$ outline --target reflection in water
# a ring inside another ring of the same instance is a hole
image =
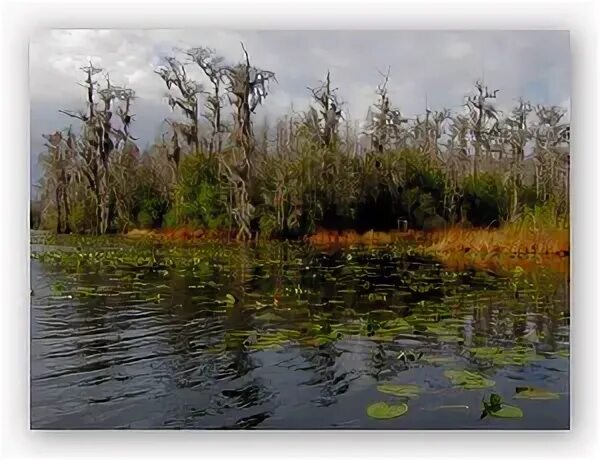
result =
[[[144,269],[127,267],[125,262],[107,270],[63,269],[32,260],[32,327],[31,368],[32,426],[36,428],[417,428],[565,428],[569,425],[568,365],[569,329],[568,280],[564,276],[541,268],[531,279],[468,270],[459,272],[447,270],[441,264],[385,249],[352,249],[327,253],[300,245],[276,244],[253,247],[208,247],[192,254],[193,266],[181,269],[168,265],[171,254],[167,248],[154,248],[157,263]],[[497,383],[493,390],[510,400],[517,385],[541,387],[562,394],[559,400],[521,403],[526,416],[517,420],[479,419],[482,391],[456,390],[443,374],[445,369],[468,369],[485,373]],[[376,391],[378,383],[418,384],[424,390],[405,416],[384,423],[367,418],[365,408],[373,402],[394,400]],[[452,406],[469,408],[461,411],[439,409]]]

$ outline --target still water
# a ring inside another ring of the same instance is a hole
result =
[[[32,254],[51,253],[52,257],[31,259],[31,427],[38,429],[78,429],[111,428],[154,429],[563,429],[569,428],[569,325],[568,276],[541,266],[533,270],[509,270],[502,274],[483,270],[451,269],[432,259],[420,258],[405,248],[354,248],[319,250],[296,242],[253,246],[133,247],[105,242],[78,247],[32,245]],[[482,417],[483,402],[493,393],[522,410],[522,418]],[[409,410],[400,417],[382,420],[369,417],[366,409],[376,402],[405,403]],[[451,380],[447,371],[470,371],[492,382],[488,387],[470,389]],[[418,385],[418,394],[407,396],[380,392],[381,384]],[[552,392],[551,399],[514,398],[523,386]]]

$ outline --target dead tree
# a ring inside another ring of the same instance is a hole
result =
[[[222,150],[223,141],[222,137],[225,127],[221,119],[221,113],[223,105],[223,96],[221,87],[225,71],[222,57],[216,55],[215,50],[208,48],[198,47],[189,49],[186,53],[202,70],[212,85],[212,91],[208,93],[205,102],[206,113],[202,115],[208,122],[211,128],[211,133],[209,143],[209,155],[220,154]]]
[[[444,133],[444,123],[450,116],[449,111],[445,109],[441,111],[431,111],[426,104],[426,112],[424,117],[417,116],[414,128],[414,137],[417,148],[431,161],[438,160],[440,156],[439,140]]]
[[[192,146],[194,152],[200,152],[198,101],[198,95],[203,91],[201,85],[189,77],[184,64],[174,57],[167,57],[165,60],[168,65],[159,67],[155,71],[164,81],[169,91],[168,98],[169,104],[174,111],[177,106],[181,110],[188,123],[178,123],[178,128],[185,139],[188,145]]]
[[[476,95],[468,96],[466,105],[469,111],[473,128],[475,152],[473,162],[473,176],[476,181],[477,178],[482,149],[489,138],[490,132],[493,126],[498,120],[498,115],[496,110],[492,104],[486,101],[491,99],[495,99],[499,90],[489,91],[482,81],[476,81]]]
[[[518,106],[514,108],[510,115],[504,121],[504,133],[497,136],[502,143],[505,137],[511,151],[511,158],[510,179],[512,187],[512,199],[511,214],[513,218],[516,218],[518,211],[518,191],[521,187],[523,182],[523,164],[525,157],[525,148],[531,137],[531,133],[527,123],[528,117],[532,109],[529,103],[521,99]]]
[[[316,132],[319,140],[323,146],[328,147],[334,144],[337,140],[339,122],[343,118],[342,103],[338,98],[336,94],[337,88],[331,88],[330,72],[328,71],[326,76],[326,80],[319,86],[314,88],[308,88],[311,93],[314,100],[317,104],[317,109],[311,107],[306,117],[306,123],[312,131]]]
[[[53,196],[57,213],[56,233],[71,233],[71,229],[69,221],[70,213],[68,191],[68,187],[74,175],[73,169],[75,165],[72,157],[72,153],[60,131],[57,131],[53,134],[42,136],[48,141],[45,145],[48,152],[40,157],[44,171],[44,194]]]
[[[560,207],[567,209],[569,200],[569,169],[570,147],[570,124],[561,122],[566,113],[564,109],[555,106],[547,107],[538,105],[535,110],[538,121],[533,128],[534,149],[536,164],[536,188],[538,199],[548,201],[553,195]]]
[[[371,114],[367,131],[371,139],[372,148],[377,151],[381,152],[390,147],[399,140],[401,127],[404,124],[408,122],[408,119],[403,118],[399,110],[392,108],[387,88],[390,70],[388,69],[387,73],[382,75],[384,79],[382,83],[378,86],[376,92],[378,100],[374,106],[374,110]]]
[[[86,178],[96,203],[96,232],[103,235],[108,230],[110,190],[109,179],[110,157],[115,150],[123,147],[135,140],[129,133],[129,128],[134,116],[130,113],[131,105],[135,95],[133,90],[112,85],[107,74],[105,87],[101,87],[94,76],[102,72],[102,69],[94,67],[91,63],[81,69],[86,75],[84,86],[87,93],[87,110],[78,112],[62,110],[60,112],[83,122],[83,132],[81,136],[75,136],[71,131],[66,141],[68,147],[79,156],[82,175]],[[115,108],[117,117],[113,117]],[[114,122],[118,116],[119,123]]]
[[[254,213],[254,208],[249,201],[249,192],[251,188],[254,171],[254,162],[255,142],[252,125],[252,116],[257,108],[267,97],[270,82],[276,78],[273,72],[259,69],[251,65],[247,51],[242,43],[244,59],[240,64],[223,68],[222,80],[226,86],[227,95],[233,107],[234,129],[232,135],[235,146],[233,161],[229,164],[221,160],[226,177],[232,188],[231,207],[238,226],[238,239],[247,239],[251,238],[250,222]],[[235,153],[239,153],[240,157]]]

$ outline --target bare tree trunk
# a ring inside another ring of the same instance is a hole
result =
[[[57,218],[56,233],[60,234],[62,231],[62,212],[60,190],[60,185],[59,184],[56,188],[55,192],[55,196],[57,207]]]
[[[65,233],[70,234],[72,231],[70,225],[69,219],[70,215],[70,210],[68,196],[66,188],[63,191],[63,203],[65,211]]]

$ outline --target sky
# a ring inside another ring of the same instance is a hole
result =
[[[109,74],[112,82],[136,90],[135,121],[130,131],[142,149],[153,142],[164,128],[164,119],[173,115],[166,101],[166,87],[155,71],[165,57],[194,46],[207,46],[215,49],[227,62],[236,63],[243,57],[241,41],[248,51],[252,65],[275,73],[277,80],[263,106],[257,110],[256,121],[273,120],[283,114],[308,108],[310,101],[309,87],[318,86],[328,71],[350,118],[363,121],[370,106],[376,101],[375,91],[381,80],[381,73],[390,69],[389,91],[392,104],[408,117],[424,113],[426,104],[433,110],[445,108],[460,112],[466,94],[470,93],[476,80],[482,78],[491,90],[500,89],[495,106],[508,113],[520,96],[535,104],[559,105],[570,111],[570,47],[568,31],[250,31],[142,29],[40,30],[30,40],[31,154],[31,179],[34,184],[40,176],[37,155],[45,149],[43,135],[73,124],[73,119],[59,113],[60,109],[83,109],[85,105],[85,89],[78,85],[83,75],[80,68],[89,61]]]

